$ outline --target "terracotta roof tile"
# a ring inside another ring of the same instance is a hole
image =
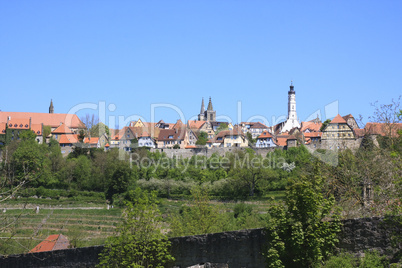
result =
[[[76,134],[61,134],[59,141],[59,144],[72,144],[77,143],[79,142],[78,137],[78,135]]]
[[[8,126],[8,128],[13,129],[29,129],[30,127],[30,120],[26,118],[14,118],[16,119],[12,119],[7,122]]]
[[[68,127],[73,128],[83,128],[85,127],[81,120],[79,119],[77,115],[73,114],[56,114],[42,113],[20,112],[0,112],[0,122],[7,122],[7,118],[11,116],[11,120],[18,119],[24,119],[29,120],[31,117],[31,124],[42,124],[50,126],[53,128],[59,127],[60,123],[65,123]]]
[[[333,124],[339,123],[337,124],[342,123],[347,123],[345,119],[343,118],[338,114],[330,123],[335,123]]]
[[[55,250],[66,249],[69,247],[69,243],[68,239],[64,236],[60,234],[61,235],[51,235],[49,236],[30,251],[29,250],[30,253],[39,252],[50,251]]]
[[[89,144],[97,144],[99,140],[99,137],[93,137],[89,138],[85,137],[84,139],[84,143]]]
[[[73,131],[67,126],[63,123],[62,124],[50,133],[55,134],[66,134],[73,133]]]
[[[304,137],[307,138],[316,137],[320,137],[322,136],[322,132],[312,132],[306,133],[307,132],[303,133]]]
[[[398,137],[398,131],[402,129],[402,123],[395,123],[391,124],[383,123],[374,123],[371,122],[367,123],[364,129],[366,133],[376,135],[387,136]]]
[[[308,128],[311,131],[320,131],[320,129],[322,125],[321,121],[320,123],[318,123],[310,121],[307,122],[302,122],[301,125],[301,132],[305,132]]]
[[[0,123],[0,134],[4,134],[6,130],[6,123]]]
[[[182,129],[161,129],[159,133],[158,140],[159,141],[166,141],[179,140],[183,140],[187,134],[186,134],[187,132],[185,128],[180,128]]]
[[[35,134],[40,136],[41,134],[42,136],[42,124],[32,124],[31,127],[31,129]]]
[[[206,121],[190,120],[188,120],[188,125],[190,129],[199,129],[204,125]]]
[[[261,135],[258,136],[259,139],[264,138],[272,138],[273,137],[268,131],[264,131]]]

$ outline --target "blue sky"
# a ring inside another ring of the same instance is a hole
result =
[[[77,110],[79,116],[99,111],[82,108],[104,106],[106,112],[100,112],[105,119],[121,116],[124,120],[140,116],[147,121],[151,120],[151,104],[169,104],[171,107],[155,108],[155,121],[175,122],[179,115],[172,107],[177,107],[187,120],[199,113],[202,96],[207,103],[210,96],[218,116],[230,117],[235,123],[253,118],[266,118],[271,125],[278,118],[287,114],[287,92],[292,79],[296,90],[298,117],[303,121],[319,109],[323,118],[334,116],[332,111],[325,113],[325,107],[335,102],[341,115],[352,114],[356,117],[360,114],[367,120],[373,111],[370,102],[389,103],[401,94],[402,60],[402,1],[161,1],[4,1],[0,2],[0,90],[1,94],[0,111],[15,111],[46,112],[52,98],[57,114]],[[237,110],[241,101],[241,111]]]

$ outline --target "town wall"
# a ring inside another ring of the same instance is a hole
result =
[[[266,234],[264,229],[251,229],[246,230],[191,236],[171,238],[172,248],[172,254],[176,259],[175,264],[171,267],[187,267],[207,262],[217,264],[215,267],[223,267],[238,268],[242,267],[255,268],[265,267],[264,258],[262,254],[263,250],[266,249]],[[356,254],[361,254],[368,250],[376,250],[391,257],[402,249],[401,244],[392,246],[391,236],[395,233],[401,233],[401,226],[391,227],[386,225],[382,218],[373,217],[373,218],[352,219],[343,221],[342,231],[339,236],[338,250],[347,251]],[[0,267],[4,268],[27,267],[94,267],[98,261],[98,254],[103,250],[102,246],[71,249],[0,257]]]
[[[182,149],[165,149],[157,148],[149,150],[152,152],[161,152],[165,153],[167,157],[172,158],[174,157],[179,158],[190,158],[195,155],[202,156],[210,157],[215,154],[215,155],[224,156],[228,153],[233,153],[237,151],[245,151],[245,149],[250,147],[242,147],[238,148],[234,147],[212,148],[209,148],[203,147],[205,148]],[[266,154],[275,150],[275,148],[279,148],[282,149],[282,147],[270,147],[272,148],[251,148],[259,155],[266,156]]]

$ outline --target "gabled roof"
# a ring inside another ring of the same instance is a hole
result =
[[[187,134],[187,132],[185,128],[180,128],[182,129],[161,129],[159,133],[158,140],[159,141],[167,141],[180,140],[184,140],[184,139]]]
[[[105,147],[110,147],[109,143],[106,143]]]
[[[250,127],[250,128],[257,129],[266,129],[269,128],[265,125],[259,122],[254,122]]]
[[[184,127],[182,122],[179,118],[175,124],[174,123],[173,129],[179,129]]]
[[[65,123],[68,127],[73,128],[86,128],[82,122],[77,115],[73,114],[59,114],[55,113],[51,114],[47,113],[42,113],[20,112],[0,112],[0,122],[7,122],[7,118],[11,116],[11,120],[18,119],[22,119],[29,120],[31,117],[31,124],[42,124],[50,126],[53,128],[59,127],[60,123]]]
[[[99,140],[99,137],[89,137],[91,138],[85,137],[83,142],[87,144],[97,144]]]
[[[188,125],[190,129],[199,129],[204,125],[206,121],[200,120],[202,121],[194,120],[188,120]]]
[[[53,131],[50,133],[55,134],[66,134],[73,133],[73,131],[63,123]]]
[[[267,131],[265,131],[259,135],[258,138],[258,139],[267,138],[272,138],[273,136]]]
[[[79,142],[78,137],[78,135],[76,134],[61,134],[59,141],[59,144],[72,144],[77,143]]]
[[[276,139],[276,144],[279,146],[283,146],[283,147],[287,145],[286,140],[287,142],[288,136],[277,136]]]
[[[42,135],[42,124],[32,124],[31,126],[31,130],[37,135]]]
[[[345,124],[347,123],[345,119],[343,118],[338,114],[330,123],[333,124],[345,123]]]
[[[374,123],[371,122],[367,123],[364,129],[365,133],[375,135],[387,136],[398,137],[398,131],[402,129],[402,123],[388,123],[390,124],[384,123]]]
[[[58,235],[51,235],[49,236],[30,251],[29,252],[31,253],[38,252],[50,251],[64,249],[68,249],[70,244],[67,238],[61,234],[56,234]]]
[[[150,135],[145,131],[138,137],[150,137]]]
[[[344,120],[345,118],[345,122],[346,121],[351,118],[355,119],[354,118],[352,114],[348,114],[348,115],[342,117]]]
[[[320,129],[322,125],[322,123],[320,122],[315,122],[309,121],[307,122],[302,122],[301,125],[301,132],[305,132],[308,128],[311,131],[320,131]]]

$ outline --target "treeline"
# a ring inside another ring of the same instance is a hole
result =
[[[40,188],[42,194],[46,196],[46,190],[53,189],[63,190],[67,193],[77,191],[90,191],[104,194],[106,199],[113,202],[124,199],[126,193],[138,187],[149,191],[154,190],[161,197],[183,198],[191,195],[191,190],[196,186],[202,186],[212,198],[227,200],[242,200],[267,197],[273,191],[284,190],[289,183],[289,179],[320,173],[325,179],[326,190],[334,195],[339,203],[352,210],[353,204],[362,204],[366,201],[362,194],[363,188],[369,186],[372,193],[372,202],[391,202],[397,184],[401,177],[401,137],[387,143],[387,138],[380,138],[380,147],[375,147],[370,139],[365,140],[363,147],[354,153],[349,150],[335,152],[323,150],[312,154],[303,146],[286,150],[276,150],[264,156],[257,155],[250,149],[228,153],[224,156],[214,155],[208,158],[204,156],[194,156],[188,159],[168,158],[164,153],[150,152],[145,149],[138,149],[130,154],[114,149],[106,151],[102,149],[90,149],[77,146],[67,158],[62,157],[59,145],[54,139],[48,144],[38,144],[30,131],[21,135],[20,139],[3,148],[0,169],[2,188],[12,188],[24,184],[28,188]],[[319,155],[325,155],[335,161],[327,161]]]

